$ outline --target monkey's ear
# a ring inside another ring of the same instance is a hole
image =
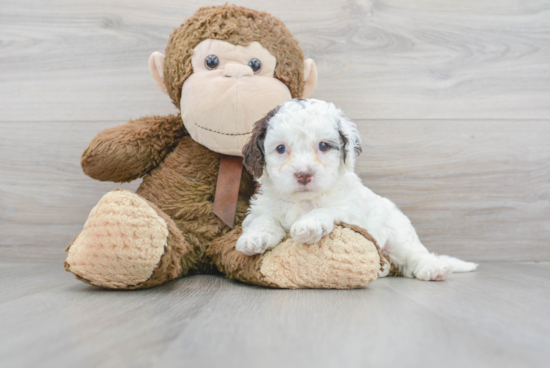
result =
[[[317,83],[317,69],[315,64],[312,59],[306,59],[304,62],[304,76],[305,84],[304,91],[302,97],[305,99],[309,97],[315,88]]]
[[[168,94],[166,86],[164,82],[163,74],[164,68],[165,55],[159,52],[153,52],[149,59],[149,68],[150,72],[158,86],[163,93]]]

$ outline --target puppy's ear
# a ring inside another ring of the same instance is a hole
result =
[[[356,157],[362,153],[361,138],[357,129],[356,125],[350,120],[343,116],[340,116],[338,123],[338,127],[340,136],[343,142],[343,159],[344,163],[349,170],[353,171],[356,161]]]
[[[264,144],[268,127],[269,127],[269,122],[274,115],[278,112],[280,106],[278,106],[272,110],[262,119],[256,122],[252,131],[252,134],[248,141],[243,148],[242,152],[243,154],[243,163],[246,170],[252,174],[256,180],[262,176],[265,163],[265,155]]]

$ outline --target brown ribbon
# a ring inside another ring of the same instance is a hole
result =
[[[243,168],[243,161],[241,157],[224,155],[221,155],[221,158],[215,194],[213,212],[217,216],[227,225],[231,228],[234,227],[237,205],[238,196]]]

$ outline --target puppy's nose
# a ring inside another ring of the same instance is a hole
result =
[[[310,182],[313,175],[313,172],[309,170],[305,171],[299,171],[294,174],[297,180],[300,184],[305,185]]]
[[[245,76],[252,76],[255,74],[250,66],[243,65],[241,64],[231,63],[226,65],[225,66],[223,72],[223,76],[237,78]]]

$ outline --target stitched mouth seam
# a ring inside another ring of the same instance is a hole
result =
[[[238,136],[250,134],[253,132],[241,133],[225,133],[213,130],[202,126],[195,123],[196,126],[202,129],[219,134],[231,136]]]

